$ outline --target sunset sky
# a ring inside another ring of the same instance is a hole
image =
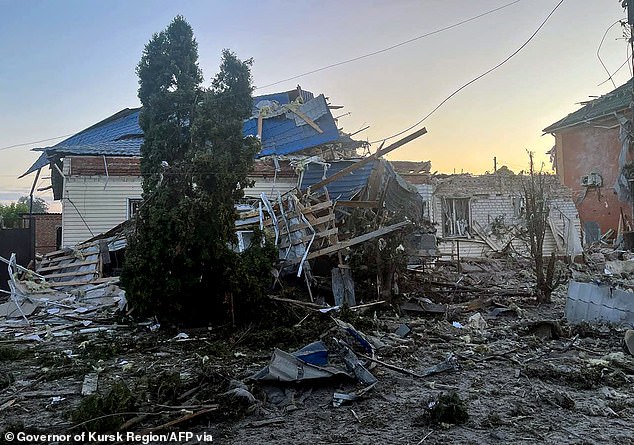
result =
[[[407,128],[428,113],[457,88],[503,60],[524,43],[557,4],[559,0],[524,0],[461,26],[423,38],[381,54],[268,87],[263,86],[322,67],[380,50],[507,4],[512,0],[326,1],[83,1],[0,1],[0,201],[14,200],[28,193],[33,177],[17,179],[38,156],[29,149],[56,144],[61,139],[7,148],[11,146],[75,133],[126,107],[138,107],[136,65],[151,34],[165,28],[176,14],[182,14],[192,24],[199,46],[200,62],[207,86],[218,67],[222,48],[229,48],[242,58],[254,58],[253,75],[256,95],[295,88],[298,83],[306,90],[327,95],[333,104],[346,106],[333,115],[351,113],[338,121],[350,133],[370,124],[370,129],[355,136],[370,141],[379,140]],[[625,16],[619,0],[566,0],[532,41],[505,65],[458,93],[422,124],[430,133],[392,153],[389,159],[432,160],[432,170],[481,173],[493,169],[493,157],[517,172],[527,166],[527,148],[536,152],[540,161],[548,160],[544,154],[555,142],[550,135],[542,136],[542,129],[578,108],[578,103],[614,89],[596,54],[600,41],[609,27]],[[611,73],[618,69],[629,55],[620,24],[608,30],[599,55]],[[627,63],[614,77],[617,87],[632,76]],[[46,173],[38,187],[49,184]],[[38,194],[51,200],[50,191]]]

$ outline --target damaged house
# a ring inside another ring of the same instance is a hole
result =
[[[632,100],[632,80],[607,94],[585,103],[583,107],[545,128],[542,132],[552,134],[555,138],[555,145],[550,153],[554,168],[561,182],[572,190],[583,228],[586,243],[594,242],[605,235],[616,234],[621,226],[625,230],[631,230],[632,205],[630,180],[634,171],[630,146],[630,108]]]
[[[309,260],[338,254],[342,266],[341,252],[350,247],[385,235],[421,220],[424,212],[423,203],[415,188],[406,182],[382,156],[427,132],[424,128],[366,157],[360,157],[357,150],[368,146],[341,132],[324,96],[298,89],[254,98],[252,116],[243,123],[243,134],[260,138],[261,146],[251,175],[252,186],[246,189],[243,202],[235,204],[239,215],[236,225],[238,243],[234,248],[239,252],[247,247],[255,230],[265,229],[274,236],[280,262],[278,273],[303,275],[310,290],[312,275]],[[142,200],[141,151],[144,136],[139,124],[140,109],[126,109],[51,147],[40,149],[41,156],[24,175],[37,171],[36,180],[42,168],[51,166],[53,196],[62,202],[62,247],[67,248],[44,256],[45,271],[64,278],[86,277],[92,284],[106,273],[116,273],[121,264],[120,250],[126,246],[122,223],[135,216]],[[95,269],[74,271],[65,263],[58,264],[57,256],[68,256],[70,251],[78,251],[87,247],[97,248],[106,260]],[[348,269],[342,267],[333,273],[333,282],[342,283],[337,304],[345,298],[351,304],[354,300]],[[340,230],[355,208],[371,214],[371,224]],[[398,219],[385,223],[383,209]]]
[[[69,247],[105,232],[133,216],[141,202],[142,180],[140,169],[140,150],[143,143],[143,133],[138,123],[140,108],[123,110],[53,146],[34,150],[41,152],[40,158],[21,176],[37,172],[37,177],[42,168],[50,167],[53,196],[62,203],[61,246]],[[247,196],[258,197],[263,192],[271,196],[288,191],[298,186],[298,178],[295,166],[290,163],[299,152],[303,157],[316,156],[320,159],[335,159],[347,155],[356,156],[356,149],[365,146],[363,142],[355,141],[339,130],[324,95],[316,96],[298,87],[294,90],[254,98],[253,116],[244,122],[244,134],[258,136],[263,143],[252,176],[255,185],[246,192]]]
[[[507,251],[527,254],[528,248],[523,232],[525,223],[525,175],[517,175],[505,168],[499,169],[496,173],[480,175],[461,174],[451,175],[431,175],[429,163],[409,162],[398,162],[394,164],[400,175],[415,186],[423,201],[423,214],[435,225],[439,255],[451,257],[485,257]],[[582,251],[580,238],[581,228],[578,214],[569,189],[561,185],[556,176],[545,176],[546,194],[549,204],[548,224],[545,236],[543,250],[545,256],[554,253],[559,256],[577,255]]]

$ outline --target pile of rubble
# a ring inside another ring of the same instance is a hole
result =
[[[276,296],[270,303],[288,311],[288,321],[261,332],[255,326],[235,331],[196,329],[168,334],[149,323],[125,326],[114,322],[114,312],[123,301],[112,295],[93,298],[99,290],[117,287],[106,281],[58,291],[57,284],[41,285],[46,292],[34,312],[13,319],[20,328],[3,325],[0,353],[0,418],[6,431],[22,429],[42,432],[93,431],[156,434],[178,431],[212,434],[214,443],[287,442],[292,432],[317,443],[489,443],[493,442],[628,443],[633,433],[629,420],[633,411],[634,359],[623,345],[625,327],[600,323],[571,325],[563,318],[566,289],[555,292],[552,305],[537,306],[529,295],[533,279],[524,262],[508,259],[453,262],[436,261],[434,268],[413,267],[401,281],[402,299],[398,309],[367,303],[350,310]],[[18,287],[27,282],[38,284],[77,276],[21,279],[15,274]],[[88,250],[77,262],[95,262],[94,250]],[[22,341],[21,336],[39,332],[40,341]],[[51,275],[70,273],[53,269],[43,270]],[[109,277],[88,274],[91,282]],[[67,298],[51,299],[56,294]]]
[[[6,302],[0,304],[0,333],[12,333],[15,339],[26,341],[42,341],[44,335],[53,337],[68,336],[74,332],[83,333],[102,331],[113,327],[111,321],[116,312],[125,310],[127,304],[124,291],[117,286],[119,279],[113,272],[112,258],[116,258],[116,252],[124,247],[124,243],[115,238],[107,238],[82,244],[73,249],[66,249],[49,253],[43,256],[35,272],[16,264],[15,254],[9,260],[2,258],[8,267],[10,279],[9,283],[10,291]]]

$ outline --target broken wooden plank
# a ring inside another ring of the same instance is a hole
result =
[[[318,225],[327,223],[334,220],[334,216],[328,215],[321,217],[317,218],[313,217],[309,220],[308,215],[306,215],[309,221],[310,225],[314,227]],[[305,223],[290,225],[289,232],[293,232],[300,229],[308,227]]]
[[[279,297],[271,296],[269,296],[270,299],[276,301],[293,304],[313,309],[322,309],[325,307],[324,306],[317,304],[309,302]]]
[[[375,201],[354,201],[343,200],[335,202],[335,207],[341,207],[364,208],[378,208],[378,201],[374,200]]]
[[[59,273],[42,275],[47,279],[56,278],[72,277],[77,276],[89,275],[93,274],[94,275],[98,275],[98,274],[97,270],[93,269],[92,270],[82,271],[78,271]]]
[[[402,222],[387,226],[345,241],[341,242],[337,244],[308,254],[306,258],[307,260],[334,253],[357,244],[359,244],[372,239],[392,232],[411,224],[411,221],[402,221]],[[302,259],[298,258],[285,263],[287,266],[299,263]]]
[[[153,432],[158,431],[175,426],[192,419],[205,414],[209,413],[218,409],[218,405],[213,405],[208,408],[195,412],[189,413],[183,416],[163,424],[155,427],[150,428],[145,430],[140,433],[141,435],[148,434]]]
[[[333,205],[332,201],[328,200],[313,205],[309,207],[305,207],[302,211],[302,214],[314,213],[320,210],[326,209],[332,206]]]
[[[309,234],[302,237],[296,240],[293,240],[291,244],[287,241],[282,242],[278,247],[281,249],[288,247],[291,245],[297,245],[306,243],[312,239],[313,235]],[[324,231],[315,233],[314,238],[315,240],[330,236],[338,233],[338,228],[334,228]]]
[[[84,282],[80,281],[71,281],[51,282],[47,282],[51,288],[63,287],[68,286],[77,286],[91,284],[95,284],[110,283],[115,284],[119,282],[119,277],[108,277],[106,278],[100,278],[89,281]]]
[[[74,395],[80,392],[76,389],[60,389],[56,390],[52,390],[30,391],[25,391],[19,394],[20,397],[28,398],[51,397],[59,396]]]
[[[296,115],[306,122],[309,125],[319,133],[322,135],[323,131],[315,122],[302,112],[298,110],[291,107],[290,106],[289,110]]]
[[[82,386],[81,394],[85,396],[94,394],[97,390],[98,384],[98,373],[91,373],[86,375],[85,375]]]
[[[280,424],[285,422],[285,419],[281,417],[275,417],[277,418],[264,419],[262,420],[249,422],[246,426],[251,428],[255,428],[275,424]]]
[[[504,249],[497,242],[487,235],[484,229],[477,221],[473,221],[472,226],[477,234],[481,237],[483,241],[485,241],[488,246],[496,252],[500,252]]]
[[[54,266],[42,267],[38,269],[38,273],[46,272],[63,269],[67,268],[78,267],[95,264],[97,264],[99,260],[89,260],[87,261],[82,261],[65,264],[59,264]]]
[[[99,252],[89,252],[85,253],[80,251],[76,251],[76,253],[48,260],[45,259],[42,261],[42,265],[49,265],[54,263],[58,263],[65,260],[75,260],[84,261],[86,257],[95,256],[96,258],[99,254]]]
[[[356,170],[366,164],[392,151],[409,142],[410,142],[427,133],[426,128],[423,128],[394,143],[383,149],[379,150],[373,154],[362,159],[319,182],[309,187],[312,190],[318,190],[335,181]]]

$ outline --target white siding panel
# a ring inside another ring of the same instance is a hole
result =
[[[141,199],[142,189],[142,182],[140,177],[66,177],[62,202],[62,246],[72,246],[109,230],[127,219],[128,205],[128,198]]]
[[[249,178],[255,180],[255,183],[253,187],[245,189],[245,197],[255,198],[259,198],[262,192],[266,193],[269,198],[272,199],[277,197],[277,193],[283,194],[291,190],[297,186],[297,179],[291,178],[278,178],[275,182],[273,179],[255,178]]]
[[[433,198],[434,186],[431,184],[416,184],[415,187],[425,203],[426,203],[425,214],[424,216],[431,221],[435,221],[434,208]]]
[[[458,241],[459,243],[460,258],[480,258],[485,257],[492,253],[492,249],[484,243],[466,239],[455,240],[449,239],[443,239],[438,246],[439,253],[443,259],[449,257],[453,259],[457,259],[458,249]]]

